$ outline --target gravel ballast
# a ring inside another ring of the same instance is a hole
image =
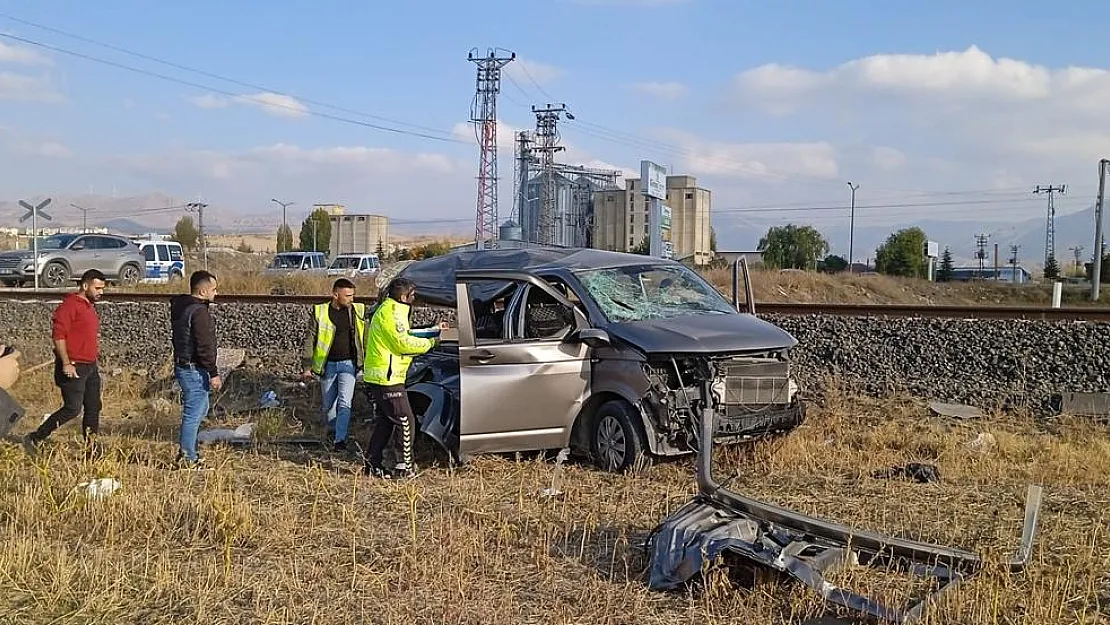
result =
[[[793,355],[795,376],[806,395],[818,395],[830,381],[842,388],[876,396],[906,393],[932,400],[965,403],[987,410],[1025,408],[1039,414],[1054,412],[1055,397],[1064,392],[1110,392],[1110,323],[926,318],[764,315],[765,319],[786,329],[800,341]],[[220,346],[245,349],[249,358],[259,360],[276,373],[295,373],[299,368],[299,352],[308,323],[309,307],[295,304],[217,304],[213,306]],[[160,370],[170,359],[169,305],[161,303],[99,303],[104,366]],[[0,342],[16,344],[23,351],[25,367],[50,359],[50,324],[55,302],[0,300]],[[414,310],[414,325],[453,317],[448,311]]]

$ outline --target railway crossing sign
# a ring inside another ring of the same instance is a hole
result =
[[[21,223],[29,219],[32,220],[31,234],[33,250],[34,274],[34,288],[36,292],[39,287],[39,269],[37,265],[39,259],[38,246],[39,235],[38,237],[37,218],[40,216],[48,220],[52,220],[51,216],[41,210],[51,203],[52,198],[46,198],[38,204],[34,206],[23,200],[19,201],[20,206],[29,211],[19,219]]]
[[[48,220],[52,220],[51,216],[43,211],[42,209],[51,203],[52,198],[46,198],[37,205],[33,206],[29,203],[23,200],[19,201],[20,206],[26,209],[27,213],[20,218],[21,223],[34,218],[40,216]]]

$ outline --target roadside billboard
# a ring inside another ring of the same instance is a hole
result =
[[[641,183],[644,195],[654,199],[666,200],[666,170],[663,166],[647,160],[641,160]]]

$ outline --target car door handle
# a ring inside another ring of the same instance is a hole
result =
[[[479,362],[483,363],[493,359],[497,355],[492,352],[487,350],[482,350],[472,354],[470,357],[470,360]]]

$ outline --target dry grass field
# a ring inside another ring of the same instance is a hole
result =
[[[540,623],[816,623],[824,604],[799,585],[761,581],[751,588],[731,587],[720,570],[710,570],[704,587],[664,594],[646,589],[647,557],[641,545],[655,525],[694,491],[692,459],[661,462],[637,475],[610,475],[572,464],[563,467],[556,498],[542,496],[556,474],[554,462],[534,457],[483,457],[453,470],[426,447],[419,460],[428,469],[414,482],[379,482],[359,476],[357,459],[316,449],[276,446],[273,439],[287,434],[316,435],[315,391],[236,371],[208,427],[232,427],[251,419],[257,424],[254,448],[205,447],[209,472],[171,470],[179,411],[169,390],[142,396],[146,382],[123,370],[105,380],[104,455],[85,458],[73,423],[60,430],[37,457],[8,441],[0,442],[0,622],[40,624],[449,623],[499,624]],[[1105,427],[1065,420],[1049,424],[1000,415],[976,422],[932,418],[918,402],[858,400],[834,392],[794,434],[719,453],[718,472],[735,476],[729,488],[859,527],[969,548],[995,561],[1009,556],[1018,542],[1025,486],[1037,482],[1046,488],[1040,534],[1029,571],[1012,577],[989,569],[951,594],[925,621],[931,623],[1097,623],[1110,621],[1110,493],[1110,434]],[[46,371],[22,379],[15,393],[31,410],[15,432],[26,433],[58,401]],[[880,573],[851,571],[833,580],[899,604],[912,586]],[[911,461],[936,463],[943,479],[934,485],[873,479],[872,470]],[[101,500],[86,498],[77,485],[99,476],[118,479],[123,489]],[[279,389],[283,408],[241,413],[267,387]],[[995,445],[975,451],[967,445],[982,433],[992,434]],[[366,428],[360,420],[353,435],[365,442]]]

